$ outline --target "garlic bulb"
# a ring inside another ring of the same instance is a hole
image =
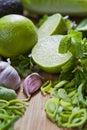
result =
[[[41,86],[43,84],[43,80],[41,76],[37,73],[33,73],[31,74],[25,78],[23,86],[23,89],[25,93],[28,97],[28,99],[29,99],[31,95],[35,93]]]
[[[2,61],[0,61],[0,83],[4,85],[8,88],[16,90],[20,87],[20,83],[21,81],[20,77],[17,72],[9,63]]]

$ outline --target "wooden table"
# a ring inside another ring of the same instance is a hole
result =
[[[45,97],[41,95],[40,91],[35,95],[33,96],[29,102],[29,108],[28,106],[23,117],[17,121],[14,128],[16,129],[14,130],[68,130],[66,129],[60,128],[55,124],[49,120],[46,116],[46,114],[44,110],[44,105],[47,100],[49,97],[49,95],[46,95]],[[57,76],[55,75],[51,75],[44,72],[43,71],[42,76],[44,76],[46,80],[47,79],[55,80]],[[24,94],[23,93],[22,89],[21,89],[18,95],[18,98],[25,98]],[[80,20],[81,21],[82,18],[71,18],[72,22],[73,21],[75,20],[77,24]],[[32,19],[33,22],[34,20],[34,23],[37,23],[37,20],[36,19]],[[21,88],[23,87],[21,84]],[[71,130],[70,128],[69,130]]]
[[[15,130],[68,130],[64,128],[65,129],[60,128],[54,123],[49,120],[46,115],[44,108],[45,102],[46,104],[47,99],[49,99],[49,95],[43,96],[39,90],[31,99],[29,102],[29,105],[26,110],[25,113],[22,118],[19,119],[15,124]],[[18,98],[21,99],[25,98],[25,95],[23,93],[23,86],[21,83],[21,88],[19,94],[18,93]],[[45,76],[45,78],[54,80],[56,79],[56,75],[51,75],[43,73],[42,77],[43,76]],[[69,130],[71,130],[70,128]]]

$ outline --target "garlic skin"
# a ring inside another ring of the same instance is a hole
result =
[[[17,71],[8,63],[3,61],[0,61],[0,83],[4,85],[5,85],[5,87],[16,90],[20,87],[21,80],[19,75]]]
[[[36,92],[42,85],[43,84],[43,80],[41,76],[37,73],[33,73],[29,75],[25,78],[23,85],[23,88],[24,92],[28,97],[29,99],[30,97],[30,96]]]

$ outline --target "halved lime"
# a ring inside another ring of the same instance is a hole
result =
[[[38,34],[39,38],[45,37],[45,36],[57,34],[65,34],[66,32],[66,26],[64,18],[59,14],[57,14],[59,13],[55,14],[51,16],[48,17],[48,18],[42,25],[38,30]]]
[[[37,44],[36,44],[32,50],[32,57],[36,64],[43,70],[50,73],[57,73],[60,69],[62,64],[63,65],[65,63],[71,58],[72,54],[69,52],[65,53],[67,54],[62,54],[58,53],[58,49],[60,42],[63,37],[62,35],[55,35],[51,36],[48,36],[39,40]]]

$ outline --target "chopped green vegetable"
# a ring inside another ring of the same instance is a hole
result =
[[[58,104],[58,98],[52,98],[48,100],[45,105],[45,109],[47,113],[47,115],[52,121],[56,121],[56,115],[59,102]]]
[[[87,121],[87,39],[83,37],[81,32],[75,30],[71,30],[68,34],[63,37],[60,43],[59,50],[60,53],[65,53],[69,50],[72,54],[72,56],[70,60],[61,67],[61,69],[60,74],[58,79],[55,83],[52,90],[51,95],[51,100],[49,98],[48,102],[50,100],[50,105],[51,103],[52,98],[57,98],[58,100],[57,110],[55,115],[56,119],[55,122],[56,122],[58,126],[63,127],[69,128],[73,128],[77,127],[80,130],[81,130],[85,129],[85,125]],[[52,120],[53,119],[54,121],[54,117],[48,117]],[[46,111],[46,112],[48,116],[49,111],[50,110]]]
[[[15,122],[24,114],[26,106],[29,105],[27,103],[22,101],[18,99],[14,99],[9,101],[3,100],[0,99],[0,130],[14,130],[13,127]]]
[[[41,91],[43,95],[46,95],[46,93],[51,93],[52,91],[52,81],[51,80],[49,81],[48,79],[48,81],[44,83],[41,87]]]

